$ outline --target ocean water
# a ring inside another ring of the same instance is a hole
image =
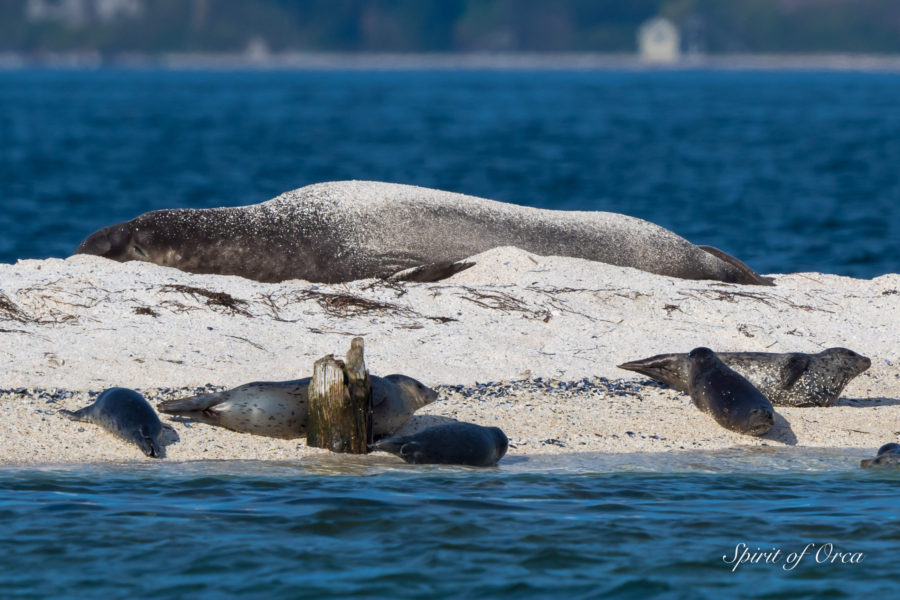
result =
[[[790,459],[779,453],[729,451],[722,453],[686,453],[673,460],[638,456],[513,459],[494,469],[400,467],[385,460],[323,460],[300,463],[214,462],[0,470],[0,512],[5,532],[0,538],[0,587],[3,597],[20,598],[197,598],[602,598],[855,598],[896,593],[896,549],[900,539],[900,515],[895,508],[900,472],[860,470],[855,453],[797,451]],[[769,552],[770,560],[740,560],[748,553]]]
[[[723,248],[762,272],[822,271],[865,278],[898,271],[900,245],[900,76],[891,74],[722,72],[382,73],[340,72],[298,73],[102,72],[0,71],[0,261],[67,256],[89,232],[153,209],[251,204],[312,182],[356,178],[410,183],[547,208],[618,211],[654,221],[693,241]],[[735,450],[715,453],[524,458],[509,455],[496,469],[413,468],[376,458],[284,463],[206,462],[0,468],[0,598],[299,598],[303,597],[570,598],[854,598],[895,593],[900,517],[895,505],[900,473],[859,470],[860,452]],[[733,565],[744,548],[769,554],[769,561]]]
[[[338,179],[373,179],[442,188],[520,204],[552,208],[616,211],[651,220],[697,243],[720,247],[762,272],[824,271],[865,278],[898,271],[900,244],[900,74],[761,72],[316,72],[100,72],[0,71],[0,261],[69,255],[91,231],[153,209],[237,205],[259,202],[305,184]]]

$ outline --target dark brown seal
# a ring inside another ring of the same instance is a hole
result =
[[[292,279],[329,283],[388,276],[411,269],[417,280],[442,278],[467,266],[458,261],[499,246],[514,246],[536,254],[577,257],[684,279],[705,279],[746,284],[771,285],[771,281],[760,276],[735,258],[712,248],[696,246],[670,231],[646,221],[616,213],[542,210],[443,191],[398,184],[353,181],[325,183],[304,187],[256,205],[209,209],[181,209],[153,211],[93,233],[77,248],[76,253],[97,255],[120,261],[146,261],[195,273],[235,275],[269,283]]]
[[[861,468],[884,467],[900,468],[900,444],[894,443],[889,443],[884,445],[878,450],[875,458],[862,460],[860,464]]]
[[[851,350],[837,347],[828,349],[816,354],[794,353],[728,352],[717,353],[718,357],[728,366],[747,378],[774,406],[832,406],[850,381],[870,367],[870,359]],[[689,355],[683,354],[663,354],[621,364],[619,368],[637,372],[657,380],[685,393],[689,392],[688,383]]]
[[[701,410],[708,413],[723,427],[741,433],[751,435],[762,435],[768,432],[774,424],[774,411],[770,402],[746,379],[723,363],[711,349],[701,347],[693,350],[688,354],[689,367],[688,378],[689,389],[693,403]]]
[[[395,454],[410,464],[446,464],[476,466],[493,466],[505,455],[508,448],[508,439],[501,429],[494,427],[485,427],[469,423],[455,422],[430,427],[411,435],[392,437],[375,443],[373,448]]]
[[[143,396],[132,390],[124,388],[110,388],[99,395],[95,403],[76,411],[60,410],[59,412],[72,420],[88,422],[98,425],[124,440],[135,443],[148,457],[160,458],[162,454],[159,438],[162,426],[157,414]]]

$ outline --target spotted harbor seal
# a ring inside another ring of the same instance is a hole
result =
[[[485,427],[469,423],[456,422],[430,427],[411,435],[388,438],[375,443],[372,448],[395,454],[410,464],[447,464],[477,466],[493,466],[505,455],[508,448],[508,439],[502,430],[496,427]]]
[[[438,279],[464,267],[458,261],[498,246],[514,246],[536,254],[576,257],[687,279],[705,279],[747,284],[772,285],[742,262],[719,250],[695,245],[668,230],[644,220],[615,213],[543,210],[415,186],[375,182],[344,181],[309,185],[256,205],[207,209],[156,210],[95,232],[82,242],[75,253],[97,255],[120,261],[146,261],[190,272],[237,275],[266,283],[292,279],[331,283],[392,275],[412,268],[418,280]]]
[[[130,389],[116,387],[108,389],[101,393],[93,404],[76,411],[60,410],[59,412],[72,420],[93,423],[126,441],[133,442],[149,457],[160,458],[162,454],[158,438],[162,430],[162,425],[155,411],[142,395]]]
[[[878,450],[875,458],[862,460],[860,464],[861,468],[880,467],[885,467],[900,468],[900,444],[894,443],[889,443],[884,445]]]
[[[186,417],[239,432],[270,437],[291,439],[305,436],[307,430],[309,377],[297,380],[278,382],[253,382],[226,391],[161,402],[158,406],[160,412]],[[405,375],[394,374],[381,377],[370,375],[373,405],[373,432],[376,437],[391,435],[405,425],[416,410],[435,401],[438,396],[436,391]]]
[[[688,380],[692,401],[699,409],[710,414],[721,426],[740,433],[759,436],[766,433],[774,426],[774,411],[770,402],[746,379],[723,363],[711,349],[701,347],[693,349],[688,355],[689,365]]]
[[[851,350],[839,347],[825,350],[817,354],[791,353],[733,352],[716,353],[722,362],[748,379],[774,406],[832,406],[850,381],[870,367],[872,360]],[[618,365],[620,368],[637,372],[657,380],[685,393],[689,393],[688,384],[689,359],[687,354],[662,354]]]

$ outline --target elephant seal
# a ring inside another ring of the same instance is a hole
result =
[[[158,405],[160,412],[192,418],[207,424],[219,426],[238,432],[271,437],[291,439],[305,436],[307,430],[309,377],[297,380],[278,382],[253,382],[226,391],[199,395],[182,399],[164,401]],[[373,405],[373,432],[376,437],[391,435],[405,425],[416,410],[435,401],[438,396],[437,392],[409,376],[395,374],[382,377],[370,375]]]
[[[862,460],[860,464],[861,468],[880,467],[891,467],[896,468],[900,467],[900,444],[894,443],[889,443],[884,445],[878,450],[875,458]]]
[[[162,430],[162,425],[156,413],[143,396],[130,389],[114,387],[106,390],[98,396],[97,400],[91,405],[76,411],[60,410],[60,413],[72,420],[92,423],[98,425],[124,440],[135,443],[148,457],[160,458],[162,454],[159,438]]]
[[[723,363],[711,349],[701,347],[693,349],[688,355],[688,382],[692,401],[701,411],[709,413],[721,426],[739,433],[759,436],[766,433],[774,426],[774,411],[770,402],[746,379]]]
[[[834,405],[847,383],[870,367],[872,360],[849,349],[837,347],[828,349],[816,354],[793,353],[733,352],[717,353],[718,357],[729,367],[745,377],[775,406],[791,406],[795,407],[816,406],[826,407]],[[689,393],[688,376],[689,365],[688,354],[663,354],[621,364],[619,368],[634,371],[652,378],[682,392]]]
[[[696,246],[668,230],[643,220],[615,213],[537,209],[421,187],[377,182],[343,181],[306,186],[255,205],[206,209],[157,210],[95,232],[82,242],[75,253],[97,255],[120,261],[146,261],[194,273],[234,275],[268,283],[298,278],[312,282],[336,283],[366,278],[385,277],[412,269],[417,281],[440,279],[468,265],[457,262],[495,247],[511,245],[536,254],[577,257],[684,279],[706,279],[745,284],[772,285],[771,280],[761,277],[737,259],[712,248]]]
[[[484,427],[469,423],[456,422],[430,427],[411,435],[388,438],[375,443],[372,448],[395,454],[410,464],[445,464],[479,466],[493,466],[505,455],[508,448],[508,439],[502,430],[496,427]]]

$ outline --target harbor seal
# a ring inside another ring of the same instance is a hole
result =
[[[60,413],[72,420],[92,423],[102,427],[111,433],[126,441],[135,443],[148,457],[160,458],[162,454],[159,438],[162,430],[162,425],[155,411],[142,395],[130,389],[116,387],[108,389],[101,393],[93,404],[76,411],[60,410]]]
[[[748,379],[775,406],[790,406],[795,407],[818,406],[825,407],[834,405],[846,385],[872,365],[870,359],[846,348],[835,347],[816,354],[794,353],[729,352],[717,353],[718,357],[729,367]],[[634,371],[652,378],[682,392],[689,393],[688,383],[689,355],[683,354],[663,354],[621,364],[619,368]]]
[[[699,347],[688,353],[689,372],[688,379],[690,394],[693,402],[701,411],[709,413],[721,426],[739,433],[758,436],[766,433],[774,426],[774,411],[770,402],[746,379],[723,363],[710,348]]]
[[[157,406],[162,413],[192,418],[207,424],[224,427],[234,431],[270,437],[291,439],[305,436],[307,430],[309,377],[297,380],[278,382],[255,382],[242,385],[230,390],[162,402]],[[405,425],[416,410],[435,401],[438,396],[437,392],[411,377],[397,374],[381,377],[370,375],[373,406],[373,432],[376,437],[391,435]]]
[[[861,468],[880,467],[887,467],[900,468],[900,444],[894,443],[889,443],[884,445],[878,450],[875,458],[862,460],[860,464]]]
[[[395,454],[410,464],[445,464],[479,466],[493,466],[505,455],[508,448],[508,439],[502,430],[496,427],[484,427],[470,423],[456,422],[430,427],[411,435],[388,438],[375,443],[372,448]]]
[[[468,266],[458,261],[496,247],[511,245],[536,254],[577,257],[684,279],[706,279],[745,284],[772,285],[771,280],[761,277],[736,258],[712,248],[697,246],[668,230],[644,220],[615,213],[537,209],[421,187],[377,182],[343,181],[306,186],[255,205],[206,209],[156,210],[94,232],[80,244],[75,253],[97,255],[119,261],[146,261],[190,272],[241,276],[266,283],[294,279],[328,283],[389,276],[412,269],[418,280],[436,280]]]

